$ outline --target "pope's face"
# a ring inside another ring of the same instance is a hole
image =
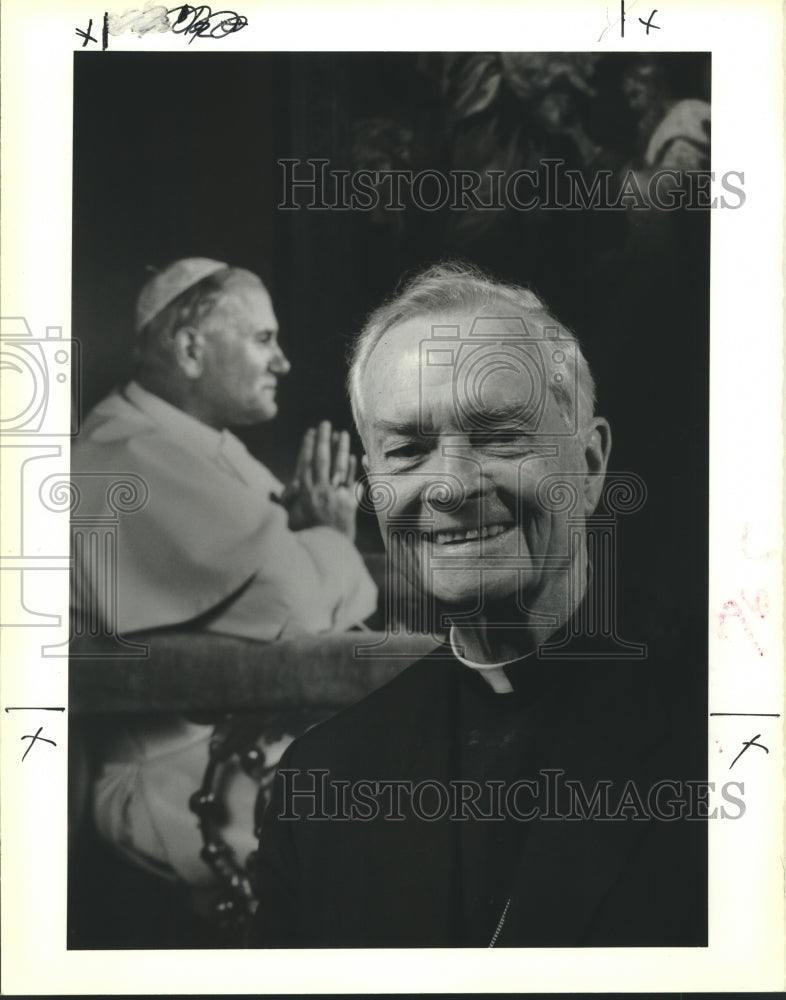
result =
[[[201,375],[198,382],[199,393],[211,423],[218,427],[248,425],[271,420],[278,412],[276,397],[279,377],[289,372],[290,366],[278,342],[278,326],[269,295],[261,283],[246,279],[231,285],[200,326],[203,350]]]
[[[553,594],[565,594],[572,557],[571,533],[597,505],[609,446],[608,425],[594,417],[573,431],[547,385],[554,372],[505,362],[511,356],[509,320],[487,320],[483,342],[461,340],[450,364],[427,361],[433,325],[458,325],[465,339],[473,316],[415,318],[390,329],[374,348],[363,376],[361,431],[366,451],[364,465],[377,494],[380,525],[389,548],[407,537],[402,551],[410,565],[415,564],[421,586],[449,607],[473,612],[501,603],[525,610],[554,604]],[[549,487],[560,479],[578,492],[577,501],[570,510]],[[463,354],[477,376],[472,386],[459,377]]]

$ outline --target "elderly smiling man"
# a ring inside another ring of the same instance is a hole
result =
[[[588,522],[601,498],[610,446],[609,424],[594,414],[594,383],[577,343],[534,294],[457,265],[441,265],[416,277],[370,318],[357,342],[350,377],[351,396],[385,543],[417,575],[426,603],[450,625],[449,640],[376,693],[295,741],[282,758],[261,838],[256,942],[266,946],[442,947],[701,944],[706,933],[701,823],[679,822],[695,803],[679,800],[679,737],[659,663],[642,657],[642,645],[622,644],[613,660],[603,656],[603,586],[588,554]]]
[[[569,546],[568,514],[543,497],[550,477],[580,490],[580,514],[591,515],[600,497],[610,444],[609,423],[593,415],[594,389],[592,377],[576,342],[558,327],[532,293],[498,289],[496,303],[479,278],[439,271],[423,276],[402,298],[372,318],[357,347],[350,384],[355,415],[366,451],[364,465],[374,487],[387,488],[396,499],[379,510],[382,530],[387,536],[411,520],[420,536],[410,559],[425,590],[454,611],[452,643],[468,659],[487,667],[528,654],[555,630],[553,621],[566,621],[586,585],[585,548]],[[494,683],[509,688],[500,666],[485,675]],[[511,314],[482,316],[484,291],[486,311]]]
[[[347,629],[367,617],[376,605],[376,589],[355,546],[355,468],[347,432],[335,433],[327,422],[305,433],[293,482],[285,489],[227,428],[267,422],[276,417],[278,382],[291,369],[278,340],[278,326],[268,291],[253,273],[205,258],[176,261],[147,282],[137,302],[137,363],[134,379],[101,402],[89,416],[72,453],[72,472],[81,495],[80,515],[99,518],[106,513],[107,484],[120,484],[131,475],[146,495],[140,510],[118,520],[116,595],[93,552],[77,550],[72,598],[77,616],[123,633],[174,625],[268,641],[304,634]],[[213,875],[200,856],[201,838],[188,798],[201,785],[212,727],[169,716],[155,716],[117,725],[106,747],[94,791],[94,810],[99,831],[135,863],[195,886],[210,885]],[[238,768],[224,780],[229,817],[224,836],[242,860],[254,848],[253,806],[257,785]]]

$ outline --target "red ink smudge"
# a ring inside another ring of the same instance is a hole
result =
[[[754,636],[743,610],[738,602],[734,600],[729,600],[723,603],[723,609],[718,615],[719,626],[718,633],[720,638],[726,638],[725,627],[728,618],[736,618],[741,624],[744,631],[760,657],[764,657],[764,652]],[[767,609],[766,593],[760,589],[756,594],[754,609],[758,611],[760,617],[765,618]],[[750,606],[751,602],[746,599],[743,592],[743,598]]]

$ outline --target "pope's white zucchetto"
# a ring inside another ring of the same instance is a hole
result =
[[[137,299],[135,328],[138,333],[167,306],[184,292],[210,275],[228,268],[228,264],[206,258],[195,257],[182,259],[174,262],[153,276],[143,287]]]

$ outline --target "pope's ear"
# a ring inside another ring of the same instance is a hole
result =
[[[178,329],[173,336],[173,347],[176,364],[187,378],[194,379],[202,375],[204,368],[204,357],[202,336],[197,330],[190,326],[186,326]]]
[[[585,430],[584,445],[584,455],[587,471],[584,487],[584,510],[585,516],[591,515],[595,510],[598,504],[604,484],[609,455],[611,448],[611,433],[609,423],[603,418],[597,417],[592,419]]]
[[[361,457],[361,464],[364,472],[367,476],[369,473],[369,461],[367,455],[364,453]]]

